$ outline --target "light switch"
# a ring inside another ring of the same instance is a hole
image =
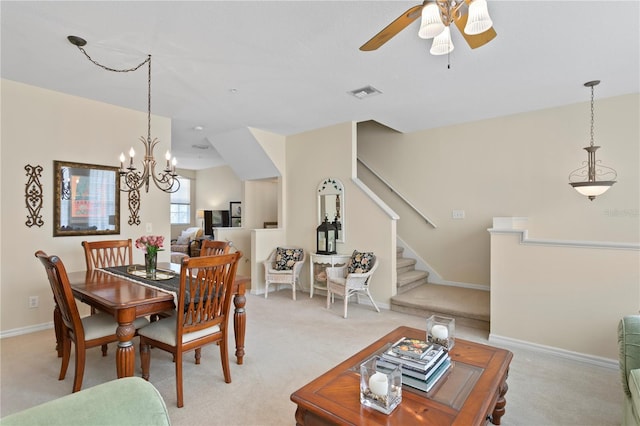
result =
[[[452,210],[452,218],[455,219],[464,219],[465,217],[465,211],[463,210]]]
[[[152,223],[146,223],[146,232],[149,233],[153,232],[152,229]]]

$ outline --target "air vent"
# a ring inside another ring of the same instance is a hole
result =
[[[204,143],[202,144],[193,144],[192,147],[197,149],[204,150],[209,149],[210,145],[208,144],[204,144]]]
[[[347,92],[349,93],[353,96],[359,99],[362,99],[377,95],[377,94],[381,94],[382,92],[375,88],[371,86],[365,86],[365,87]]]

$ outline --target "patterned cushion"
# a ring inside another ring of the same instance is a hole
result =
[[[301,260],[303,256],[303,250],[299,248],[295,249],[291,248],[287,248],[277,247],[276,252],[275,265],[275,269],[280,271],[285,270],[291,270],[293,267],[295,262],[297,262]]]
[[[187,236],[181,236],[183,235],[177,237],[176,244],[179,245],[188,245],[190,242],[190,238]]]
[[[375,259],[375,255],[371,252],[359,252],[356,250],[354,250],[348,264],[348,273],[364,273],[369,272],[374,263]]]

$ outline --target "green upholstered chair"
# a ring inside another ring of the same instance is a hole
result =
[[[622,426],[640,425],[640,315],[631,315],[625,317],[619,322],[618,331],[619,358],[622,381],[625,400]]]
[[[170,425],[170,420],[166,406],[160,394],[152,384],[139,377],[130,377],[110,381],[36,406],[4,417],[0,421],[1,426],[76,426],[99,425],[137,426],[141,425],[156,426]]]

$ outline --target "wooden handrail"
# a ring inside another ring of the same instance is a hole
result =
[[[359,158],[356,160],[361,164],[368,170],[385,185],[388,189],[394,193],[403,201],[417,214],[425,220],[427,224],[431,225],[434,229],[437,228],[436,224],[418,209],[405,197],[400,193],[391,185],[363,161]]]

